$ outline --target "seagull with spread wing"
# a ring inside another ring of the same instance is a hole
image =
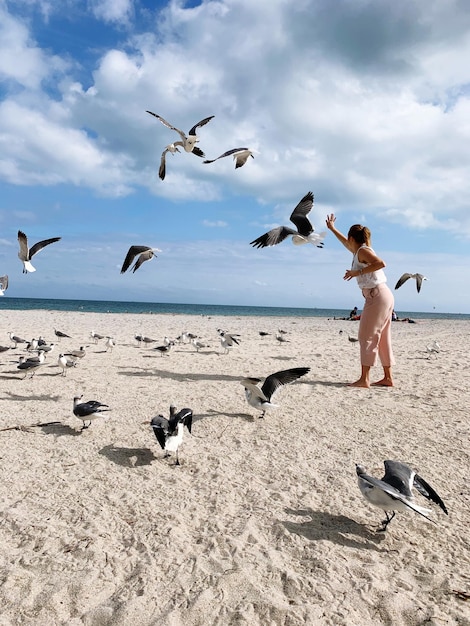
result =
[[[292,383],[309,372],[311,368],[305,367],[298,367],[276,372],[270,375],[264,380],[256,378],[244,378],[241,382],[245,389],[246,401],[254,408],[262,411],[260,418],[264,417],[266,410],[278,406],[270,402],[283,385]]]
[[[248,148],[236,148],[225,152],[221,155],[215,159],[209,160],[204,160],[203,163],[206,164],[212,163],[222,158],[232,155],[235,162],[235,169],[242,167],[247,161],[250,156],[254,159],[253,151]]]
[[[19,250],[18,255],[19,259],[23,262],[23,273],[33,272],[37,270],[32,265],[30,261],[34,255],[48,245],[58,241],[62,238],[58,237],[51,238],[37,242],[30,249],[28,246],[28,242],[26,234],[19,230],[18,235]]]
[[[202,158],[206,157],[204,153],[196,144],[200,141],[197,135],[197,129],[208,123],[214,116],[210,116],[202,120],[193,126],[187,135],[182,131],[172,125],[159,115],[151,111],[145,111],[160,120],[163,125],[177,132],[180,136],[181,140],[168,145],[164,150],[161,157],[161,161],[159,171],[159,177],[164,180],[166,173],[166,155],[169,151],[171,153],[180,152],[177,146],[181,146],[186,152],[191,152],[197,156]]]
[[[292,242],[296,245],[301,245],[306,243],[310,243],[320,248],[325,244],[322,243],[327,233],[316,233],[313,226],[307,216],[310,212],[313,206],[314,197],[312,192],[308,192],[300,201],[293,211],[290,217],[290,221],[296,226],[297,230],[287,226],[280,226],[275,228],[249,243],[258,248],[262,248],[278,244],[285,240],[288,236],[292,236]]]
[[[151,260],[155,255],[156,251],[160,252],[161,250],[157,248],[153,248],[146,246],[133,245],[129,249],[126,256],[121,269],[121,274],[126,272],[129,268],[133,262],[136,256],[139,255],[136,261],[133,266],[132,270],[133,274],[145,261]]]
[[[151,421],[151,426],[156,438],[162,449],[166,452],[165,457],[170,456],[169,452],[174,452],[176,456],[176,461],[175,465],[180,465],[178,455],[178,450],[183,441],[183,434],[185,425],[191,434],[193,414],[192,410],[188,408],[183,408],[177,413],[176,407],[172,405],[170,408],[170,418],[168,419],[161,415],[154,417]]]
[[[404,273],[399,279],[395,285],[395,289],[400,288],[407,280],[411,278],[416,280],[416,285],[418,294],[421,290],[422,282],[427,279],[425,276],[419,273]]]
[[[398,461],[384,460],[385,474],[381,480],[368,475],[363,466],[356,464],[356,471],[360,490],[362,494],[369,503],[385,511],[386,519],[382,522],[382,526],[379,530],[383,532],[394,517],[397,511],[407,511],[412,510],[429,519],[430,510],[422,507],[414,502],[412,490],[413,486],[422,495],[439,506],[448,515],[445,504],[431,486],[412,469],[407,465]]]

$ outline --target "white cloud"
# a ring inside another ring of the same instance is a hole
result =
[[[133,0],[88,0],[88,3],[91,10],[96,18],[101,19],[105,22],[118,23],[127,23],[132,16],[133,12]]]

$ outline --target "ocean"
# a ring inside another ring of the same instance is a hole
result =
[[[35,310],[76,311],[100,313],[165,314],[179,314],[203,316],[238,316],[295,317],[319,317],[324,318],[345,317],[349,315],[350,309],[296,308],[292,307],[271,307],[228,305],[132,302],[110,301],[25,298],[16,298],[2,297],[0,301],[0,310]],[[470,314],[460,314],[429,312],[410,312],[396,310],[400,318],[408,317],[412,319],[429,319],[470,320]]]

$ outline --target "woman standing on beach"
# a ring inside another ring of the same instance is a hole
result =
[[[394,364],[394,360],[391,342],[391,320],[394,307],[394,296],[386,284],[386,277],[384,272],[385,262],[377,256],[370,246],[371,238],[370,230],[365,226],[358,224],[351,226],[347,237],[335,228],[336,217],[332,214],[327,216],[326,223],[327,227],[336,237],[353,255],[351,270],[345,270],[344,280],[356,279],[365,299],[365,302],[360,319],[358,337],[360,345],[361,367],[361,377],[350,386],[370,388],[370,368],[375,365],[378,356],[382,364],[385,376],[373,385],[393,386],[391,368]]]

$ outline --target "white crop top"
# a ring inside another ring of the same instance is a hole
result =
[[[384,271],[381,269],[376,271],[358,275],[357,280],[358,286],[361,288],[371,289],[380,284],[388,282]],[[362,245],[354,255],[353,257],[351,269],[354,271],[358,271],[367,267],[367,263],[358,262],[358,253],[360,249],[365,248],[369,249],[375,254],[374,250],[368,246]]]

